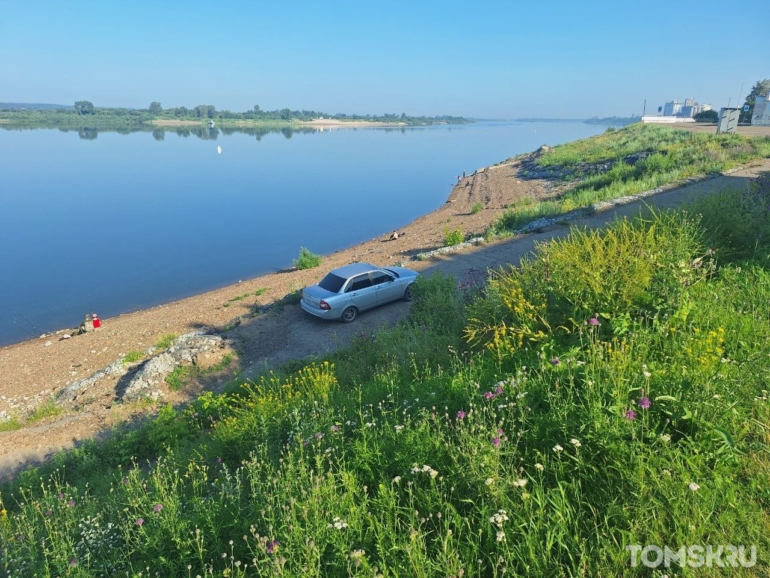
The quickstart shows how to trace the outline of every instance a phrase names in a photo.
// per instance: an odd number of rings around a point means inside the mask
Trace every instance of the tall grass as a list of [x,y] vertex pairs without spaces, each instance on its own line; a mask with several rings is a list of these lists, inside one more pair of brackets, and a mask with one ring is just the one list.
[[[462,294],[451,277],[420,279],[410,320],[391,329],[372,333],[363,329],[349,350],[245,383],[222,395],[208,393],[186,408],[165,407],[152,422],[58,457],[59,469],[29,470],[1,491],[2,570],[12,576],[409,576],[611,576],[722,575],[721,568],[631,568],[627,545],[756,545],[756,567],[729,569],[732,575],[760,575],[768,568],[770,492],[768,357],[770,353],[770,276],[756,259],[734,264],[705,248],[712,241],[700,222],[712,217],[706,209],[700,214],[657,215],[647,221],[621,222],[603,234],[575,231],[568,239],[542,246],[520,270],[499,271],[483,294]],[[721,213],[726,222],[742,218],[736,209]]]

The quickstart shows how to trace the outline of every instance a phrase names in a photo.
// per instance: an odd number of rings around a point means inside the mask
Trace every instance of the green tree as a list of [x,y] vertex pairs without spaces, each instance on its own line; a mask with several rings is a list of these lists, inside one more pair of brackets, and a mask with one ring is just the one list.
[[259,105],[257,104],[258,105],[254,105],[253,109],[255,113],[259,113],[260,111],[261,110]]
[[280,118],[284,120],[289,120],[292,118],[292,114],[290,110],[291,109],[285,108],[280,111]]
[[694,117],[695,122],[714,123],[718,123],[718,112],[715,110],[708,110],[697,113]]
[[770,91],[770,79],[765,79],[757,82],[756,83],[747,97],[743,106],[749,105],[749,111],[741,111],[739,119],[739,123],[750,123],[753,116],[754,106],[757,96],[767,96]]
[[84,100],[75,102],[74,107],[78,114],[82,115],[89,114],[94,114],[94,105],[90,101]]
[[149,110],[151,114],[157,115],[161,113],[163,109],[162,108],[161,103],[157,102],[152,102],[149,107]]

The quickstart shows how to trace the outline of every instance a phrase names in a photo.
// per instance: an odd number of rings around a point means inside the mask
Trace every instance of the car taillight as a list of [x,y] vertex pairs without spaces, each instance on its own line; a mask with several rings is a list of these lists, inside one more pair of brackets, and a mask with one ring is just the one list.
[[326,301],[322,300],[321,300],[319,304],[320,309],[323,310],[330,310],[331,308],[329,304]]

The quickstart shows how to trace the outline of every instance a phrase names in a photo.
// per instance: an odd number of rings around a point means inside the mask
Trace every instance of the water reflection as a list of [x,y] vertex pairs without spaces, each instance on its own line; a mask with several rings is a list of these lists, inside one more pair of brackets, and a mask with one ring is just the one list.
[[348,131],[373,130],[404,134],[409,130],[415,130],[423,127],[284,127],[270,126],[252,127],[233,126],[218,127],[196,126],[168,126],[136,125],[113,127],[66,127],[36,124],[2,123],[0,129],[11,131],[38,130],[45,130],[56,129],[63,133],[77,132],[80,139],[87,140],[95,140],[99,133],[115,133],[126,135],[137,133],[148,133],[157,141],[164,141],[167,134],[185,138],[192,136],[205,140],[216,140],[221,134],[228,136],[235,134],[244,134],[252,136],[259,142],[265,135],[280,134],[287,140],[292,138],[296,134],[302,135],[329,132],[338,128],[343,128]]

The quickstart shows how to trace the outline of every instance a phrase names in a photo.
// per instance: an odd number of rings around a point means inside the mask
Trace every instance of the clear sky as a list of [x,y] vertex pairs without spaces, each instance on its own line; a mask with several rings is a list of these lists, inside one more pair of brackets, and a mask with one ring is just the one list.
[[145,108],[154,100],[167,107],[211,104],[220,109],[244,111],[257,104],[268,110],[283,108],[366,114],[446,114],[485,118],[625,116],[641,113],[646,98],[648,114],[669,99],[692,97],[717,107],[736,103],[743,82],[741,102],[756,80],[770,77],[767,20],[761,2],[746,0],[685,2],[573,1],[505,1],[365,2],[158,1],[68,2],[2,0],[0,4],[0,102],[36,102],[69,104],[85,98],[98,106]]

